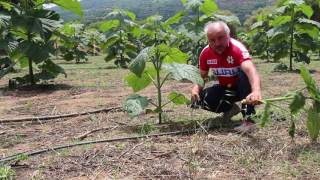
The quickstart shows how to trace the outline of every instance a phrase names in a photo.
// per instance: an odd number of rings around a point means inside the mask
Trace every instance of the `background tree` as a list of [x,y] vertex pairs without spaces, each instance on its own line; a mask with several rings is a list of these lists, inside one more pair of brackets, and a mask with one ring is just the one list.
[[[42,8],[44,4],[51,3],[55,4],[65,9],[82,15],[81,7],[79,2],[71,0],[47,0],[49,1],[41,0],[34,1],[28,0],[22,0],[18,2],[8,1],[1,2],[0,5],[5,10],[1,12],[1,17],[8,19],[7,35],[2,37],[0,40],[1,47],[1,51],[4,51],[7,56],[13,64],[19,62],[21,68],[28,67],[29,74],[23,77],[15,78],[19,84],[29,84],[33,85],[37,82],[43,80],[45,81],[54,78],[61,73],[65,74],[64,70],[59,66],[54,63],[51,59],[51,57],[54,53],[54,42],[51,38],[56,30],[63,24],[58,14],[51,10]],[[34,65],[36,65],[39,70],[39,72],[34,73]],[[7,44],[9,36],[10,38],[15,40]]]
[[137,24],[134,22],[136,18],[135,14],[129,11],[124,10],[120,9],[115,9],[107,15],[107,20],[101,23],[100,30],[106,34],[107,38],[106,42],[102,45],[102,49],[107,53],[105,60],[107,62],[114,60],[114,63],[119,67],[126,68],[128,64],[132,59],[136,57],[138,49],[134,42],[134,38],[132,34],[133,27]]
[[76,63],[80,63],[82,61],[86,61],[88,60],[87,53],[87,48],[85,42],[84,44],[85,33],[85,29],[83,24],[77,23],[67,23],[58,31],[60,32],[59,36],[61,37],[61,43],[62,43],[59,48],[60,52],[61,52],[63,57],[66,61],[71,61],[75,59]]
[[310,63],[310,56],[307,54],[311,51],[315,51],[317,47],[315,40],[318,36],[320,25],[318,22],[311,20],[311,18],[314,13],[313,9],[307,4],[301,0],[296,1],[290,0],[279,2],[279,6],[274,13],[274,19],[270,23],[272,28],[267,32],[267,36],[270,38],[272,43],[282,47],[275,57],[277,59],[284,57],[289,57],[289,67],[292,72],[293,68],[293,60],[300,62]]

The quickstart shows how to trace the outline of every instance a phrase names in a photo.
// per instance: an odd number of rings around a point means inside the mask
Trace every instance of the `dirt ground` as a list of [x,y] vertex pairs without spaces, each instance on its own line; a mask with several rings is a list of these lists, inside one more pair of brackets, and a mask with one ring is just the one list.
[[[16,174],[16,179],[320,179],[320,144],[311,144],[305,128],[305,115],[298,116],[296,137],[293,142],[288,133],[289,120],[286,114],[278,114],[273,117],[273,122],[263,129],[257,128],[255,132],[249,135],[242,135],[237,133],[230,127],[216,127],[208,132],[193,129],[192,134],[143,138],[144,139],[80,146],[61,150],[30,157],[15,163],[12,167]],[[147,114],[131,120],[124,112],[116,111],[66,118],[43,122],[29,122],[0,124],[0,158],[22,152],[31,151],[84,141],[133,136],[141,134],[173,131],[191,128],[190,122],[209,119],[217,115],[200,110],[192,111],[187,107],[183,106],[168,105],[164,118],[167,123],[161,126],[157,125],[157,115]],[[122,80],[129,71],[116,69],[102,61],[102,57],[96,57],[89,60],[90,64],[62,64],[68,74],[68,78],[58,77],[53,88],[9,90],[5,88],[9,77],[0,80],[1,91],[0,102],[0,119],[64,114],[111,107],[118,107],[132,91]],[[262,78],[264,97],[272,97],[285,94],[289,90],[294,90],[304,86],[298,73],[281,73],[272,71],[275,64],[269,64],[258,61],[257,66]],[[167,93],[174,89],[189,96],[192,83],[178,83],[172,80],[164,87],[163,92]],[[320,62],[314,62],[309,67],[317,71],[311,75],[320,83]],[[155,99],[155,89],[150,87],[138,93]],[[107,129],[90,134],[83,140],[76,139],[86,132],[103,127]]]

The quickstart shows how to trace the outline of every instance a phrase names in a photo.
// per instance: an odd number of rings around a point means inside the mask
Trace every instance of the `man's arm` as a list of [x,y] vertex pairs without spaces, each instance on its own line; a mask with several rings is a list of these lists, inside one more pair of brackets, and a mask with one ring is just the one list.
[[246,61],[245,61],[241,64],[241,68],[247,76],[249,80],[251,87],[251,92],[246,98],[247,103],[250,104],[260,104],[261,99],[262,101],[261,87],[261,83],[259,75],[252,61],[248,60]]
[[[193,87],[191,94],[191,97],[193,101],[196,100],[198,100],[200,98],[199,95],[200,91],[205,87],[203,87],[197,84]],[[207,82],[209,78],[208,77],[208,71],[206,71],[200,70],[201,77],[202,77],[205,83]]]

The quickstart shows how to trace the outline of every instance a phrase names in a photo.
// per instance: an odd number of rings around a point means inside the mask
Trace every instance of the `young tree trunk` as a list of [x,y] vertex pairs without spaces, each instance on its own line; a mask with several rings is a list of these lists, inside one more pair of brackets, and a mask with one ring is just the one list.
[[269,39],[267,35],[267,50],[266,48],[267,56],[267,62],[270,62],[270,58],[269,45]]
[[[33,71],[33,62],[31,58],[29,56],[28,59],[29,73],[29,77],[30,83],[31,85],[35,85],[35,83]],[[31,42],[31,35],[32,34],[28,33],[28,41]]]
[[291,28],[290,37],[291,35],[290,44],[290,59],[289,57],[290,63],[289,70],[292,71],[293,71],[293,51],[294,35],[294,26],[295,24],[294,19],[295,21],[294,12],[294,7],[292,10],[291,18],[292,18],[291,22],[292,20],[291,24]]
[[32,59],[28,58],[29,70],[29,79],[30,77],[29,81],[30,79],[30,84],[33,85],[35,85],[34,75],[33,72]]
[[159,124],[162,124],[162,102],[161,85],[160,73],[161,65],[160,54],[158,49],[157,48],[157,53],[156,57],[157,63],[156,61],[157,68],[156,66],[157,75],[156,73],[157,77],[157,88],[158,104],[158,109],[159,113],[158,111]]

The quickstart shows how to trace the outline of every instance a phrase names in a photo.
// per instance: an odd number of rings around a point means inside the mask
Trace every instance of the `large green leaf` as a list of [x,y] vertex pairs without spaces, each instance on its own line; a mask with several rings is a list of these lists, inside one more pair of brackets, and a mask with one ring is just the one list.
[[314,12],[311,6],[310,6],[306,4],[303,4],[299,5],[296,9],[296,11],[300,11],[304,13],[308,18],[312,18],[310,17],[312,16]]
[[294,114],[298,113],[300,109],[304,107],[305,103],[305,99],[306,100],[304,96],[301,92],[297,92],[299,93],[296,93],[292,102],[290,105],[290,109],[292,114]]
[[131,18],[130,19],[134,21],[135,19],[136,21],[136,16],[133,12],[127,11],[125,11],[127,16]]
[[210,16],[219,9],[217,4],[216,4],[214,0],[204,0],[203,4],[200,7],[200,11],[207,15],[208,16]]
[[314,25],[301,23],[302,24],[296,24],[296,31],[301,34],[306,33],[311,37],[315,39],[318,37],[319,33],[319,28],[318,28],[315,26]]
[[320,28],[320,23],[319,22],[304,18],[300,18],[297,20],[301,23],[310,24],[316,26],[318,28]]
[[280,26],[286,23],[291,21],[291,16],[278,16],[278,17],[271,21],[270,24],[275,27]]
[[143,31],[142,31],[141,27],[134,27],[131,32],[134,36],[134,37],[139,38],[141,37]]
[[56,64],[52,61],[51,60],[47,60],[41,67],[42,71],[49,73],[53,76],[55,77],[60,74],[64,74],[66,78],[67,76],[67,75],[62,67]]
[[130,71],[134,73],[136,76],[141,77],[142,72],[144,71],[146,62],[148,61],[150,57],[150,53],[152,49],[152,47],[148,47],[144,49],[139,53],[139,54],[131,63],[129,66]]
[[102,49],[106,49],[112,46],[118,41],[119,41],[120,37],[119,35],[115,34],[109,37],[108,38],[102,45]]
[[164,69],[172,74],[173,78],[177,80],[178,81],[184,80],[188,80],[196,84],[198,84],[202,86],[204,85],[204,82],[199,72],[198,68],[197,68],[194,66],[186,64],[179,64],[174,62],[170,64],[164,64]]
[[123,104],[123,109],[127,112],[130,117],[134,117],[139,115],[144,112],[145,107],[148,106],[149,102],[148,98],[146,97],[141,96],[136,94],[129,96]]
[[187,62],[188,57],[189,59],[189,55],[185,53],[184,53],[177,48],[172,48],[167,51],[169,51],[167,55],[165,57],[163,61],[165,63],[171,63],[175,62],[177,63],[186,64]]
[[0,2],[0,7],[2,7],[7,10],[10,11],[14,6],[11,4],[7,2]]
[[101,30],[99,31],[106,32],[110,30],[110,29],[118,27],[120,25],[120,21],[118,20],[109,20],[107,21],[103,21],[100,25],[99,29]]
[[184,12],[182,11],[180,11],[177,13],[176,14],[165,21],[165,24],[170,25],[179,23],[181,19],[183,16]]
[[175,92],[171,92],[168,96],[168,99],[174,103],[174,104],[179,105],[185,104],[187,105],[191,103],[191,101],[182,94],[180,93]]
[[108,53],[106,57],[103,59],[107,62],[109,62],[115,60],[117,56],[115,55],[117,54],[112,53]]
[[270,102],[267,101],[265,105],[265,108],[264,109],[262,118],[260,124],[261,127],[265,127],[266,123],[270,121],[270,109],[271,107]]
[[37,64],[46,60],[50,57],[50,53],[54,52],[53,46],[52,42],[44,44],[43,43],[31,42],[27,41],[23,41],[18,45],[17,50],[17,51],[23,54],[32,60]]
[[81,5],[79,1],[77,0],[51,0],[51,3],[53,3],[61,7],[66,10],[70,11],[78,15],[83,16],[83,13]]
[[263,27],[263,21],[259,21],[255,23],[250,26],[250,29],[253,30],[257,28]]
[[11,17],[8,15],[0,13],[0,30],[7,27],[9,25]]
[[320,93],[319,89],[318,89],[315,81],[311,76],[309,72],[309,70],[307,70],[303,65],[300,69],[300,73],[307,87],[309,94],[310,92],[311,97],[312,97],[320,101]]
[[57,28],[61,27],[61,23],[59,14],[51,10],[41,9],[33,9],[31,10],[26,12],[26,14],[16,14],[12,15],[11,21],[13,25],[14,28],[18,29],[18,31],[24,30],[26,35],[26,33],[38,33],[44,39],[48,39]]
[[312,106],[308,111],[307,127],[310,138],[311,136],[312,141],[316,141],[319,135],[320,125],[320,115],[317,111],[317,107]]
[[139,78],[135,73],[129,73],[125,78],[125,80],[128,84],[133,90],[135,92],[137,92],[147,87],[152,81],[151,76],[154,80],[155,75],[156,77],[156,72],[154,68],[152,67],[148,67],[147,69],[146,67],[144,71]]

